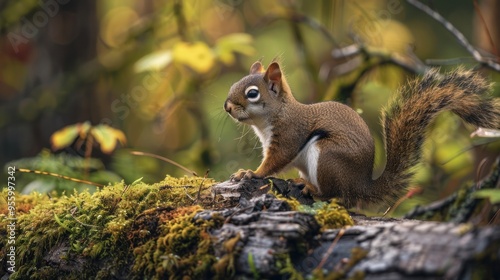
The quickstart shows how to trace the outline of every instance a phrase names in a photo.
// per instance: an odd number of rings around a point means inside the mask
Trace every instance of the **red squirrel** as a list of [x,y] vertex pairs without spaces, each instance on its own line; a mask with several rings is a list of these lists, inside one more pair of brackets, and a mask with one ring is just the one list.
[[428,72],[420,79],[413,80],[403,87],[382,114],[382,120],[387,158],[385,170],[381,176],[374,180],[372,176],[375,150],[374,142],[367,125],[357,112],[346,105],[333,101],[310,104],[302,104],[295,99],[278,62],[272,62],[266,70],[260,62],[255,62],[250,69],[250,74],[232,85],[224,105],[225,111],[237,121],[251,126],[262,143],[264,159],[256,170],[240,170],[231,176],[232,180],[238,181],[245,178],[264,178],[291,167],[297,168],[301,177],[298,181],[304,184],[303,193],[312,195],[316,199],[325,200],[336,197],[341,199],[346,206],[353,206],[359,201],[373,203],[397,198],[405,191],[413,174],[412,169],[419,161],[427,127],[439,112],[448,110],[458,115],[466,122],[479,127],[500,129],[500,100],[490,96],[491,84],[477,73],[460,68],[452,72],[441,75],[435,69]]

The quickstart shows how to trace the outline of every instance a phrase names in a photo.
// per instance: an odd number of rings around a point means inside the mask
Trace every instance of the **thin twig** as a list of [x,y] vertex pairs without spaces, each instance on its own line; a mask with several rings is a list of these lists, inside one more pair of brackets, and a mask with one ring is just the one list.
[[189,194],[187,188],[187,186],[184,186],[185,193],[188,198],[193,202],[193,205],[196,201],[197,200],[190,195]]
[[487,24],[485,19],[484,18],[478,3],[477,0],[473,0],[474,7],[484,28],[484,32],[485,31],[491,48],[495,56],[498,58],[499,55],[498,50],[494,42]]
[[336,49],[333,50],[332,53],[333,58],[345,58],[360,54],[361,52],[361,47],[357,44],[353,44],[342,48]]
[[354,57],[357,55],[364,55],[366,58],[361,60],[353,58],[347,62],[336,67],[341,67],[348,69],[354,69],[371,58],[375,58],[379,60],[373,61],[370,66],[365,68],[370,69],[376,66],[380,66],[388,64],[396,65],[409,72],[415,74],[424,74],[430,68],[420,61],[416,55],[409,51],[407,57],[410,59],[406,59],[401,55],[368,48],[364,46],[361,42],[356,43],[340,49],[336,49],[332,51],[332,56],[335,58],[350,57]]
[[253,204],[252,206],[250,206],[243,208],[239,209],[227,217],[224,223],[229,223],[234,216],[238,214],[242,213],[246,211],[254,208]]
[[335,46],[341,46],[338,42],[330,33],[327,28],[315,20],[303,14],[298,13],[294,13],[294,14],[286,18],[282,16],[278,15],[270,15],[265,17],[260,21],[258,26],[266,26],[270,23],[279,20],[289,20],[294,22],[303,23],[307,25],[313,29],[318,31],[329,41]]
[[440,23],[450,32],[454,35],[461,44],[466,48],[468,52],[472,54],[477,61],[481,60],[482,58],[481,54],[471,45],[462,33],[441,15],[437,12],[433,10],[428,6],[422,3],[417,0],[407,0],[408,3],[419,9],[423,11]]
[[169,163],[193,175],[194,176],[198,176],[196,172],[189,169],[181,165],[176,162],[165,157],[160,156],[155,154],[137,151],[132,151],[131,154],[136,155],[143,156],[147,156],[159,159]]
[[174,4],[173,9],[177,24],[177,28],[178,34],[181,39],[185,41],[187,41],[187,37],[186,33],[187,29],[187,25],[186,20],[183,13],[183,3],[181,0],[177,0]]
[[105,185],[89,181],[78,179],[67,176],[49,172],[43,171],[33,170],[21,168],[17,169],[21,172],[28,173],[32,173],[44,175],[47,175],[72,181],[85,184],[92,185],[99,187],[105,187]]
[[399,206],[402,203],[406,200],[411,198],[415,195],[419,194],[423,192],[423,189],[419,187],[413,187],[415,188],[410,188],[404,196],[400,198],[390,207],[385,211],[382,217],[384,217],[394,212]]
[[417,0],[407,0],[408,3],[421,10],[433,18],[444,26],[449,32],[453,34],[460,44],[473,56],[475,60],[483,65],[492,69],[496,71],[500,72],[500,64],[496,63],[490,58],[484,57],[477,49],[472,46],[462,33],[441,15],[426,5]]
[[337,235],[332,243],[327,250],[320,263],[317,267],[316,270],[320,270],[325,264],[328,258],[333,252],[333,250],[336,245],[341,237],[344,235],[346,228],[341,228],[337,234]]
[[495,220],[499,214],[500,213],[500,209],[498,210],[497,210],[493,216],[489,221],[487,225],[492,225]]
[[[481,178],[481,174],[485,165],[488,161],[488,158],[486,157],[481,160],[477,168],[476,176],[475,181],[478,182],[479,182]],[[478,186],[477,182],[475,185],[476,189]]]
[[204,177],[200,184],[198,191],[196,200],[193,204],[199,201],[200,201],[201,191],[204,183],[208,176],[210,170],[209,168],[206,172]]
[[442,59],[426,59],[425,62],[426,64],[431,65],[439,66],[446,65],[453,65],[467,63],[476,63],[477,61],[472,57],[458,57],[460,58]]
[[73,219],[80,224],[84,226],[98,228],[102,228],[99,226],[93,225],[82,222],[76,218],[74,214],[75,214],[78,208],[76,206],[74,207],[70,210],[70,213]]

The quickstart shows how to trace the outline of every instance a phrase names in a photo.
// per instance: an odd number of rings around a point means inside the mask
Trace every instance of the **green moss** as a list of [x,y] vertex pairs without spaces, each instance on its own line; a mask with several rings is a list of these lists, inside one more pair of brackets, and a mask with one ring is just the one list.
[[[17,219],[16,232],[16,273],[12,274],[12,279],[22,279],[28,275],[35,279],[80,278],[106,278],[115,274],[127,272],[129,276],[140,278],[144,275],[149,275],[155,278],[180,278],[180,274],[194,278],[214,275],[213,265],[216,261],[211,251],[211,242],[207,230],[222,226],[222,218],[215,218],[208,221],[194,221],[193,216],[203,208],[197,205],[193,206],[192,197],[196,198],[200,189],[202,195],[206,195],[207,187],[213,184],[214,180],[199,178],[173,178],[168,176],[162,182],[150,185],[139,182],[130,187],[120,183],[106,187],[92,194],[87,191],[75,192],[71,195],[64,194],[50,198],[46,195],[35,193],[27,195],[15,194]],[[7,205],[2,203],[0,207],[0,235],[7,235],[6,229],[8,212]],[[71,269],[64,271],[50,267],[49,257],[57,257],[58,262],[76,265]],[[7,250],[7,239],[1,238],[0,243],[0,259],[6,258]],[[6,187],[2,192],[1,198],[7,198]]]
[[229,279],[234,277],[236,270],[235,265],[235,261],[236,257],[239,252],[236,245],[237,245],[241,238],[239,234],[227,240],[223,245],[225,252],[224,256],[217,261],[214,266],[217,274],[216,279]]
[[277,268],[278,267],[279,268],[279,272],[284,278],[294,280],[304,280],[304,277],[297,271],[292,262],[289,254],[283,254],[285,255],[278,256]]
[[[204,278],[213,276],[214,272],[212,267],[216,260],[213,255],[210,237],[207,232],[208,228],[220,227],[222,224],[222,219],[215,219],[208,221],[199,221],[193,222],[193,218],[196,213],[202,209],[198,206],[191,206],[189,207],[181,207],[174,210],[165,210],[160,214],[152,213],[148,213],[150,219],[154,219],[158,218],[159,225],[157,230],[158,238],[149,238],[148,241],[142,244],[139,238],[132,237],[132,239],[138,241],[139,245],[135,247],[134,252],[135,260],[133,268],[133,273],[137,275],[155,275],[161,278],[180,279],[184,276],[193,277],[195,276]],[[138,234],[140,237],[145,234],[156,234],[152,232],[146,233],[141,230],[135,230],[131,234]]]
[[[303,205],[296,199],[292,197],[290,198],[288,198],[274,190],[272,186],[272,180],[269,180],[271,185],[271,189],[274,196],[275,195],[277,199],[283,200],[287,202],[291,209],[291,210],[296,211],[301,211]],[[308,206],[303,206],[305,207],[307,207]]]
[[313,214],[320,225],[323,229],[334,229],[341,228],[345,226],[350,226],[355,224],[348,212],[343,206],[339,205],[335,199],[331,200],[331,202],[317,201],[312,206],[304,205],[300,204],[296,199],[292,198],[287,198],[282,195],[275,192],[274,194],[278,199],[287,201],[293,211],[298,211]]
[[300,205],[299,211],[310,213],[315,215],[315,217],[322,229],[334,229],[354,225],[354,222],[346,209],[338,204],[336,200],[332,200],[330,203],[324,202],[316,202],[311,206]]
[[250,251],[248,254],[248,258],[247,260],[251,269],[254,279],[258,279],[262,278],[260,276],[257,268],[254,261],[253,255]]
[[[234,276],[236,271],[235,260],[238,255],[236,243],[241,242],[239,236],[235,236],[224,243],[225,254],[218,260],[214,255],[210,230],[222,227],[225,218],[216,216],[208,220],[193,218],[200,211],[218,204],[212,200],[209,190],[214,180],[195,177],[175,178],[168,176],[163,181],[150,185],[137,181],[130,185],[119,183],[108,186],[95,192],[81,191],[50,195],[35,193],[27,195],[15,194],[17,219],[16,230],[16,273],[12,274],[11,279],[25,279],[28,275],[33,279],[75,279],[88,278],[97,279],[120,278],[143,279],[205,279],[209,278],[226,279]],[[312,207],[305,207],[291,201],[296,210],[313,212],[323,228],[343,227],[352,223],[347,211],[334,202],[329,203],[319,202]],[[7,235],[8,211],[6,203],[0,204],[0,235]],[[283,273],[301,279],[300,274],[293,270],[287,254],[282,263]],[[0,259],[5,259],[7,252],[7,239],[3,237],[0,241]],[[6,187],[1,194],[1,199],[8,197]]]
[[500,243],[491,244],[491,245],[480,253],[475,255],[468,265],[468,267],[471,271],[471,279],[475,280],[484,279],[498,279],[498,269],[491,269],[497,267],[500,260],[498,253],[500,249]]

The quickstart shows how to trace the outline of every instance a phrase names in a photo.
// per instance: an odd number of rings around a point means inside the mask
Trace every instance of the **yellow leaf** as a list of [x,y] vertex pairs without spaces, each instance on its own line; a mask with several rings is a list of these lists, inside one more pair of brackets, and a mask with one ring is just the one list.
[[234,53],[240,53],[247,56],[252,55],[255,51],[254,47],[251,44],[253,40],[250,34],[243,33],[235,33],[219,38],[216,43],[215,51],[220,61],[227,65],[234,63],[235,59]]
[[209,71],[213,66],[215,62],[215,58],[213,53],[211,49],[203,42],[198,41],[193,43],[179,42],[174,46],[173,51],[173,57],[174,61],[186,65],[194,70],[199,73],[205,73]]
[[50,140],[51,144],[53,150],[56,150],[64,148],[70,145],[78,136],[81,138],[85,138],[90,127],[90,124],[87,122],[83,123],[79,123],[72,125],[67,126],[53,133]]
[[87,122],[76,124],[76,125],[78,129],[79,137],[83,139],[85,139],[87,136],[91,127],[91,125],[89,121],[85,121]]
[[101,151],[108,154],[112,152],[116,147],[116,143],[118,140],[123,146],[126,142],[126,137],[122,131],[109,126],[104,124],[100,124],[92,128],[90,132],[96,141],[96,142],[100,144]]

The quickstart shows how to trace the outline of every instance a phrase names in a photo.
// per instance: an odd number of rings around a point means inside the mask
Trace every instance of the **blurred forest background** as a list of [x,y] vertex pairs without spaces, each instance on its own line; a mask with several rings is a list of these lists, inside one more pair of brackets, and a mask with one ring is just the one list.
[[[124,180],[129,184],[142,176],[145,182],[158,182],[167,174],[182,176],[186,171],[155,158],[132,155],[131,151],[148,152],[171,159],[203,175],[210,168],[208,176],[222,181],[239,168],[257,168],[261,158],[260,144],[249,128],[235,124],[222,109],[229,87],[247,73],[251,64],[261,58],[266,66],[273,58],[280,57],[296,99],[306,103],[335,100],[349,104],[368,122],[377,143],[377,172],[384,167],[383,145],[380,137],[379,112],[396,89],[409,78],[423,73],[428,66],[438,65],[447,70],[461,64],[470,68],[483,66],[440,23],[404,0],[315,1],[285,0],[210,0],[163,1],[149,0],[0,0],[0,164],[6,168],[0,178],[5,179],[8,165],[57,173],[101,183]],[[414,185],[423,187],[424,192],[407,203],[406,209],[412,205],[437,200],[456,190],[460,184],[486,174],[487,167],[479,168],[484,159],[489,157],[488,164],[500,153],[499,141],[484,144],[485,139],[469,138],[473,129],[449,114],[443,114],[432,127],[424,152],[424,162],[418,170]],[[494,0],[429,1],[423,2],[453,24],[485,56],[497,61],[500,42],[500,3]],[[31,191],[64,190],[76,186],[48,176],[16,173],[18,190]],[[484,74],[494,81],[500,81],[499,73],[487,67],[482,67]],[[297,175],[289,172],[285,177]]]

